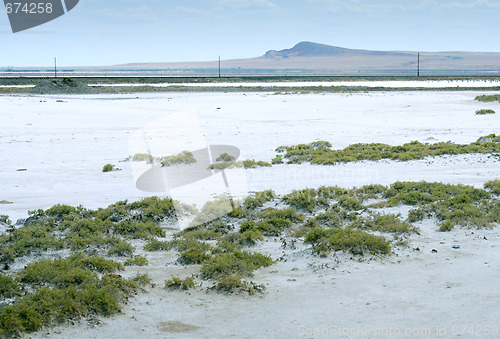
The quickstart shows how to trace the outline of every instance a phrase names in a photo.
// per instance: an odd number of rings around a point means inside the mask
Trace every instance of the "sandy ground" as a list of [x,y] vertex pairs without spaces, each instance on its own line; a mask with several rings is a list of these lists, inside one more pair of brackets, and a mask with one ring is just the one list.
[[[178,93],[84,96],[0,96],[0,144],[1,148],[0,199],[14,203],[0,206],[0,214],[7,214],[14,220],[25,217],[27,210],[50,207],[58,202],[95,208],[124,199],[134,200],[150,194],[136,190],[130,162],[119,162],[128,157],[130,136],[139,128],[171,114],[185,111],[196,112],[207,144],[230,144],[242,149],[242,159],[271,160],[276,146],[323,140],[330,141],[336,149],[358,142],[382,142],[395,145],[414,140],[425,142],[446,141],[469,143],[484,135],[499,132],[500,114],[476,117],[475,110],[488,107],[500,112],[500,103],[475,103],[474,97],[485,92],[375,92],[354,94],[275,95],[254,93]],[[90,324],[85,322],[42,331],[27,337],[42,338],[293,338],[337,337],[356,338],[451,338],[490,337],[500,325],[500,293],[497,287],[500,276],[500,234],[497,230],[456,230],[450,233],[437,233],[435,224],[429,220],[418,225],[422,230],[422,236],[411,236],[409,247],[397,248],[390,258],[351,259],[349,255],[339,254],[323,259],[312,256],[309,248],[298,244],[296,249],[282,248],[280,242],[263,242],[257,249],[271,255],[279,263],[257,272],[252,281],[266,284],[268,290],[261,296],[228,296],[205,291],[173,292],[162,289],[163,281],[173,274],[187,276],[196,271],[196,267],[186,269],[175,264],[175,256],[155,254],[147,268],[157,286],[129,301],[122,314]],[[250,170],[246,174],[249,192],[271,188],[282,194],[299,188],[335,185],[350,187],[371,183],[389,184],[397,180],[422,180],[469,184],[480,187],[487,181],[500,178],[498,157],[480,155],[464,155],[405,162],[380,161],[330,166],[296,165]],[[121,167],[121,171],[101,173],[102,166],[108,162]],[[133,275],[135,270],[130,268],[125,275]],[[452,244],[461,244],[460,249],[453,249]]]

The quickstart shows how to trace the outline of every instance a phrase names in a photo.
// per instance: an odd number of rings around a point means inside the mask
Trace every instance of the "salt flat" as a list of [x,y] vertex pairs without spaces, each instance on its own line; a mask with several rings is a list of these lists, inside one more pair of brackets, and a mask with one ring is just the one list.
[[[271,160],[277,146],[327,139],[336,149],[358,142],[379,142],[396,145],[415,140],[423,142],[450,141],[457,143],[470,143],[485,135],[499,133],[500,115],[475,116],[475,109],[490,108],[500,112],[500,104],[474,102],[474,96],[489,92],[415,92],[279,95],[259,93],[177,93],[79,96],[0,96],[1,199],[14,203],[0,206],[0,214],[7,214],[13,219],[26,217],[27,210],[46,208],[58,203],[97,208],[125,199],[135,200],[150,194],[136,190],[130,162],[121,162],[130,155],[130,136],[139,129],[159,119],[181,112],[196,112],[207,144],[232,144],[242,150],[241,159]],[[500,235],[498,230],[455,230],[441,234],[431,219],[417,224],[423,234],[411,236],[409,247],[396,248],[391,257],[351,260],[349,255],[337,254],[327,258],[314,257],[307,246],[301,245],[284,253],[272,239],[261,243],[257,249],[272,256],[279,263],[257,272],[252,281],[266,284],[267,290],[263,296],[227,296],[199,289],[188,293],[165,291],[163,281],[184,268],[175,264],[175,256],[155,254],[144,270],[151,274],[157,286],[131,300],[122,314],[106,319],[97,327],[86,322],[37,332],[34,337],[59,338],[211,338],[215,337],[268,338],[321,337],[314,332],[318,329],[327,337],[436,338],[455,338],[462,325],[479,329],[498,327],[500,294],[496,286],[500,276]],[[397,180],[421,180],[468,184],[480,187],[487,181],[500,178],[498,157],[484,155],[464,155],[431,158],[408,162],[379,161],[354,163],[333,166],[283,165],[246,171],[248,190],[255,191],[272,188],[281,194],[300,188],[328,185],[350,187],[373,183],[389,184]],[[105,162],[117,165],[122,170],[108,173],[100,172]],[[349,332],[336,336],[337,325]],[[461,244],[461,249],[452,249],[452,244]],[[133,269],[123,274],[133,276]]]
[[[476,95],[486,93],[442,92],[374,92],[349,94],[274,95],[255,93],[226,94],[222,93],[164,93],[160,94],[77,96],[0,96],[1,116],[0,144],[2,148],[2,165],[0,169],[0,182],[3,188],[0,199],[15,203],[10,205],[0,205],[0,214],[7,214],[13,219],[25,217],[28,210],[47,208],[58,203],[84,206],[90,208],[103,207],[122,199],[137,199],[148,194],[136,189],[129,162],[121,162],[129,156],[129,138],[135,131],[159,119],[189,111],[197,114],[207,145],[222,144],[233,145],[241,149],[241,159],[271,160],[276,154],[274,150],[278,146],[322,140],[330,141],[334,148],[342,148],[354,143],[365,142],[378,142],[396,145],[415,140],[423,142],[450,141],[458,143],[470,143],[482,136],[497,132],[500,125],[500,115],[476,116],[474,111],[481,108],[498,109],[499,103],[480,103],[473,100]],[[455,183],[459,182],[481,186],[484,182],[498,177],[496,160],[482,154],[405,162],[356,163],[334,166],[276,166],[270,169],[247,170],[248,188],[251,192],[271,187],[282,193],[295,189],[324,185],[355,186],[371,183],[389,184],[397,180],[436,180]],[[123,170],[102,174],[101,169],[105,163],[111,163]],[[169,140],[175,144],[175,136]]]

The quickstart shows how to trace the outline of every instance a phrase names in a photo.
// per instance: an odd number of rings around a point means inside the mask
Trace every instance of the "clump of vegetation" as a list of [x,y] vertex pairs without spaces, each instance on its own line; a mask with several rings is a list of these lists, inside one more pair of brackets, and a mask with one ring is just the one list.
[[18,333],[35,331],[48,324],[95,315],[111,315],[120,311],[123,302],[138,289],[139,285],[132,280],[123,278],[119,275],[112,273],[123,268],[120,264],[100,257],[86,257],[80,254],[76,254],[66,259],[42,260],[28,264],[17,276],[17,280],[25,286],[29,286],[22,295],[19,294],[20,288],[15,286],[13,280],[5,280],[10,287],[10,294],[15,297],[14,303],[0,309],[0,334],[4,336],[20,335]]
[[305,236],[305,243],[312,244],[314,251],[324,257],[332,251],[340,251],[349,252],[356,255],[362,255],[367,253],[376,254],[389,254],[391,250],[390,242],[383,237],[370,234],[363,231],[350,228],[336,228],[326,229],[319,227],[314,227]]
[[218,219],[232,212],[234,207],[236,207],[234,202],[231,197],[226,195],[222,195],[211,201],[206,202],[202,209],[198,212],[193,220],[189,225],[195,227]]
[[481,110],[476,110],[475,114],[478,115],[484,115],[491,114],[495,114],[495,111],[490,109],[479,109]]
[[493,181],[489,181],[484,184],[484,188],[488,190],[492,193],[496,195],[500,195],[500,180],[491,180]]
[[152,252],[159,251],[166,251],[170,250],[174,247],[173,246],[172,242],[168,241],[161,241],[153,238],[144,246],[144,250]]
[[142,256],[135,256],[132,258],[128,258],[124,263],[125,266],[147,266],[149,262],[148,259]]
[[[441,222],[446,222],[445,227],[439,227],[443,230],[451,230],[454,226],[459,225],[471,227],[492,227],[500,218],[498,211],[495,207],[498,201],[491,201],[492,196],[488,191],[464,185],[450,185],[439,183],[415,182],[396,182],[387,190],[383,197],[387,199],[386,206],[394,206],[401,204],[411,205],[417,207],[414,212],[409,212],[409,221],[415,221],[420,220],[426,217],[434,216]],[[495,181],[485,184],[494,189]]]
[[7,298],[12,298],[21,295],[23,288],[15,279],[10,276],[0,273],[0,298],[4,299]]
[[419,229],[412,225],[407,222],[400,219],[400,215],[388,214],[382,214],[374,213],[370,218],[366,218],[358,220],[355,224],[358,228],[369,229],[375,231],[393,233],[401,234],[404,233],[415,233],[419,234]]
[[234,156],[227,154],[229,153],[224,153],[217,157],[216,160],[218,162],[226,162],[226,163],[230,162],[234,162],[236,160]]
[[193,279],[194,278],[188,277],[184,279],[182,279],[177,277],[173,277],[170,279],[165,281],[165,287],[169,289],[177,289],[188,290],[194,288],[196,284],[195,283]]
[[176,155],[168,156],[162,158],[161,161],[162,166],[167,167],[184,164],[192,164],[197,162],[196,158],[194,156],[191,152],[187,151],[182,151],[182,152]]
[[309,212],[313,212],[317,204],[317,194],[316,190],[312,189],[305,189],[303,190],[295,191],[291,193],[284,196],[283,199],[287,204],[300,210],[304,210]]
[[103,166],[102,172],[110,172],[114,170],[115,166],[116,165],[109,164],[107,164]]
[[256,161],[252,159],[253,160],[244,160],[242,163],[244,168],[247,169],[262,167],[270,167],[272,166],[270,163],[262,161]]
[[278,157],[273,158],[271,162],[272,165],[279,164],[283,164],[284,162],[282,157],[280,156],[276,156]]
[[132,156],[132,161],[145,161],[149,163],[153,163],[154,159],[154,158],[152,155],[143,153],[137,153]]
[[485,102],[500,102],[500,96],[499,94],[495,94],[493,95],[481,95],[476,97],[475,99],[476,101]]
[[347,147],[342,150],[332,150],[330,143],[320,142],[315,142],[308,144],[300,144],[292,146],[282,146],[275,150],[278,152],[286,152],[284,158],[288,159],[288,163],[298,163],[309,162],[313,164],[334,165],[332,164],[351,162],[365,160],[374,161],[383,159],[387,159],[405,161],[425,158],[431,156],[439,156],[445,154],[470,154],[477,153],[481,154],[499,152],[500,150],[500,137],[493,134],[482,138],[477,141],[468,145],[462,145],[449,142],[442,142],[431,144],[427,143],[423,144],[417,141],[413,141],[400,146],[393,146],[379,143],[363,144],[354,144]]
[[271,190],[265,190],[267,191],[258,192],[253,195],[248,197],[244,200],[243,204],[246,210],[252,211],[258,208],[263,206],[266,202],[272,201],[273,199],[277,198],[277,195]]

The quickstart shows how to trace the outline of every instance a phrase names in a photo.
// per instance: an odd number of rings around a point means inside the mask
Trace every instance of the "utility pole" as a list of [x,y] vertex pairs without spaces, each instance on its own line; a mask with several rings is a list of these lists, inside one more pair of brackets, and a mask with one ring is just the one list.
[[54,61],[54,77],[57,78],[57,60],[55,56]]
[[221,76],[221,59],[219,55],[218,70],[219,68],[218,75],[220,79]]
[[418,53],[418,57],[417,68],[417,77],[421,76],[420,75],[420,53]]

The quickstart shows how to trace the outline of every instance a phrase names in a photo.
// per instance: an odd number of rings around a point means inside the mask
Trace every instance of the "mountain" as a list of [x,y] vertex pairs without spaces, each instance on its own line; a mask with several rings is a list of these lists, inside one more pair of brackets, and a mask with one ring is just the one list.
[[273,50],[268,51],[264,56],[266,58],[279,58],[302,57],[327,57],[350,56],[378,56],[401,55],[403,53],[364,50],[356,49],[350,49],[305,41],[297,44],[292,48],[279,51]]

